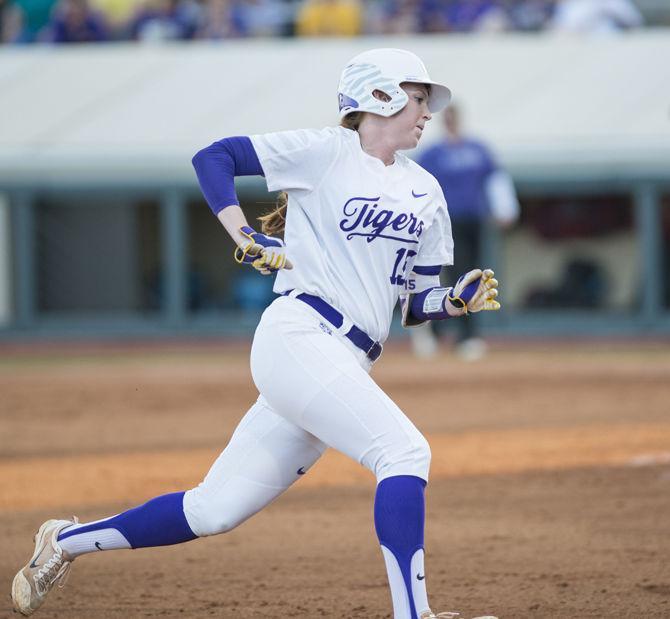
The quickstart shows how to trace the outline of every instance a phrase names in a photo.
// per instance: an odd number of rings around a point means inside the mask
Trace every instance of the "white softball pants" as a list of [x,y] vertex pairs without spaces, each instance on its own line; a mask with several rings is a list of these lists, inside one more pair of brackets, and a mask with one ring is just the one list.
[[427,480],[430,461],[430,450],[426,440],[399,408],[368,375],[372,365],[365,354],[339,333],[312,308],[301,301],[290,297],[279,297],[264,312],[255,334],[251,355],[252,376],[261,395],[239,424],[228,445],[215,462],[201,484],[185,494],[184,507],[187,520],[194,533],[200,536],[216,534],[230,530],[270,503],[292,484],[320,457],[327,447],[332,447],[361,463],[375,474],[378,482],[394,475],[413,475]]

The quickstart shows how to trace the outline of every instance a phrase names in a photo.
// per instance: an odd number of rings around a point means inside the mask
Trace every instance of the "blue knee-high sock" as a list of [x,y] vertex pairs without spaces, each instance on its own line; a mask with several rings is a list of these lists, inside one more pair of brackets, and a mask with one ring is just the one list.
[[107,529],[116,529],[123,535],[132,548],[150,547],[177,544],[192,540],[197,537],[193,532],[187,522],[183,508],[184,491],[159,496],[144,504],[105,520],[78,527],[66,528],[58,537],[59,541],[75,535]]
[[[376,532],[383,549],[390,551],[397,562],[401,574],[409,605],[409,618],[417,619],[417,603],[427,607],[425,592],[425,573],[421,573],[423,565],[424,531],[425,508],[424,491],[426,483],[423,479],[413,476],[394,476],[382,480],[377,487],[374,510]],[[393,570],[389,569],[389,581],[391,586],[396,616],[405,616],[406,611],[402,611],[399,606],[405,607],[403,592],[398,590],[402,585],[393,578]],[[415,575],[412,568],[413,558],[415,567],[420,564],[421,568]],[[418,591],[422,591],[419,595],[420,599],[415,599]],[[422,607],[419,611],[426,609]]]

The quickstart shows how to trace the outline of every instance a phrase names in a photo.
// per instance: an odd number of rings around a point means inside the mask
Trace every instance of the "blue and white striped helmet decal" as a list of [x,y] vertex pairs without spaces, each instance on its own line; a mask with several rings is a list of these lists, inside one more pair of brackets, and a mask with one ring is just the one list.
[[[397,79],[385,76],[377,65],[365,63],[363,64],[353,63],[344,68],[340,81],[338,97],[341,118],[352,111],[365,111],[385,116],[389,116],[401,110],[407,102],[408,98]],[[372,95],[374,90],[380,90],[392,99],[388,102],[380,101]]]

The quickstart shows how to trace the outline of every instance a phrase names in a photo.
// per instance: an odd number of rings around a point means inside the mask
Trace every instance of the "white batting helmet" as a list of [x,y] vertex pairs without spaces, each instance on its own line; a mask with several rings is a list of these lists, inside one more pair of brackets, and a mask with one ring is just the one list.
[[[408,100],[407,95],[399,85],[408,82],[430,85],[428,104],[429,110],[433,113],[438,112],[445,108],[451,99],[451,91],[445,86],[431,80],[423,63],[418,56],[406,50],[390,48],[381,48],[367,51],[355,56],[344,69],[341,75],[338,92],[340,119],[352,112],[369,112],[386,117],[393,115],[405,107]],[[389,102],[380,101],[372,95],[374,90],[379,90],[391,97]]]

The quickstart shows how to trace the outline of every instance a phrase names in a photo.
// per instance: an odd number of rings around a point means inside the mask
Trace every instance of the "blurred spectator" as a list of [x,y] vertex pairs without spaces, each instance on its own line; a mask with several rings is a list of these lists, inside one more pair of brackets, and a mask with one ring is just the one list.
[[510,23],[504,4],[501,0],[481,0],[456,2],[451,14],[450,21],[452,29],[459,32],[478,31],[499,31],[509,29]]
[[362,9],[358,0],[305,0],[298,12],[296,19],[296,34],[302,36],[354,36],[360,34],[362,29]]
[[[455,246],[454,265],[447,268],[446,285],[453,285],[459,276],[473,269],[482,267],[482,237],[487,223],[491,218],[499,225],[505,227],[511,225],[518,217],[519,205],[511,179],[497,164],[487,146],[480,141],[464,136],[461,130],[460,116],[457,108],[452,104],[445,111],[442,117],[446,131],[444,139],[425,150],[417,162],[436,178],[443,190],[448,206]],[[457,353],[465,359],[472,360],[479,358],[485,351],[485,344],[479,337],[479,325],[477,317],[471,316],[464,320],[454,321],[457,330]],[[436,352],[437,342],[431,330],[436,327],[435,322],[428,325],[410,330],[414,351],[418,356],[430,356]]]
[[196,38],[213,40],[233,38],[245,36],[247,32],[247,27],[239,10],[237,5],[233,4],[230,0],[207,0],[204,10],[204,17],[201,25],[196,34]]
[[281,0],[242,0],[236,7],[246,35],[254,37],[279,36],[292,34],[293,11],[290,4]]
[[93,9],[100,12],[104,17],[107,24],[111,31],[115,32],[116,36],[112,38],[122,38],[125,33],[124,31],[134,15],[138,4],[137,0],[90,0],[90,4]]
[[87,0],[60,0],[53,13],[51,21],[46,29],[44,39],[57,44],[101,42],[108,39],[108,30],[102,15],[91,10]]
[[[54,20],[61,20],[57,27],[68,31],[62,40],[102,41],[116,39],[151,41],[194,39],[223,39],[239,37],[313,36],[355,36],[365,32],[371,34],[395,34],[469,32],[536,31],[548,28],[558,31],[577,32],[611,32],[641,26],[644,19],[632,0],[88,0],[91,9],[73,6],[62,12],[67,14],[86,13],[87,17],[74,28],[75,17],[54,16]],[[53,38],[54,27],[45,30],[58,0],[0,0],[0,41],[25,44]],[[659,10],[659,15],[670,16],[670,0],[667,8]]]
[[500,32],[509,30],[513,27],[508,8],[503,1],[485,3],[484,9],[473,22],[471,30],[475,32]]
[[0,0],[0,42],[4,43],[12,41],[18,32],[20,25],[20,17],[16,8],[10,5],[10,0]]
[[9,2],[3,13],[3,40],[14,43],[31,43],[37,41],[40,34],[50,20],[52,10],[57,0],[14,0]]
[[640,12],[631,0],[560,0],[556,6],[554,14],[549,27],[557,31],[580,33],[610,33],[632,28],[640,27],[644,22]]
[[522,31],[537,31],[543,29],[551,17],[554,7],[554,0],[517,0],[509,3],[508,12],[512,29]]
[[9,3],[8,0],[0,0],[0,41],[5,41],[4,33],[5,31],[6,25],[8,22],[7,18],[9,13],[8,10]]
[[455,4],[452,0],[448,1],[434,0],[419,0],[419,32],[446,32],[450,30],[449,11],[449,5]]
[[200,6],[193,1],[181,2],[177,0],[147,0],[144,5],[135,15],[131,21],[129,29],[131,38],[139,41],[152,42],[170,40],[180,40],[193,38],[198,28],[201,15]]
[[422,0],[420,9],[423,32],[462,32],[492,30],[505,30],[510,23],[502,0]]
[[366,5],[366,32],[372,34],[407,34],[424,31],[420,0],[384,0]]

